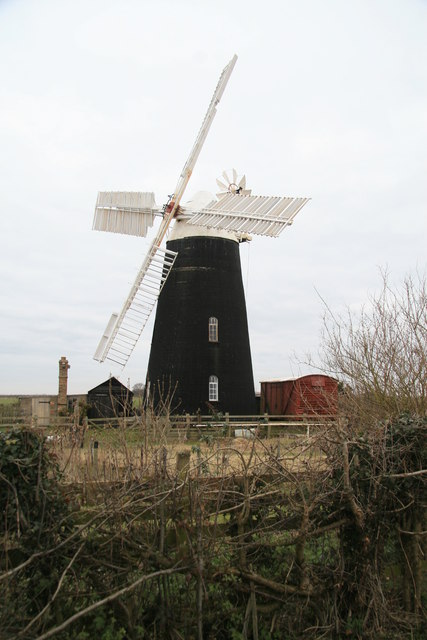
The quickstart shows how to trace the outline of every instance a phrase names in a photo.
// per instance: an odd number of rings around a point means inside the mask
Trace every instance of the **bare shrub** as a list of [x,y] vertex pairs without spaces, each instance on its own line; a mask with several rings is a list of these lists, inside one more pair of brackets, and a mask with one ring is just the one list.
[[382,272],[382,288],[380,293],[370,297],[367,304],[357,314],[348,308],[346,315],[336,315],[325,305],[322,352],[324,367],[341,381],[346,392],[343,397],[352,404],[346,409],[352,413],[352,418],[362,413],[363,417],[384,418],[396,416],[405,411],[418,415],[427,415],[427,289],[425,276],[406,276],[400,287],[392,287],[387,272]]

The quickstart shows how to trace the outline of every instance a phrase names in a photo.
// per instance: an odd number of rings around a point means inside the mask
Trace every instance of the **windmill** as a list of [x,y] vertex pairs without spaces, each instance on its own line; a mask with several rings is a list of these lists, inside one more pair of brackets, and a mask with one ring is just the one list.
[[[237,414],[250,414],[254,412],[255,397],[245,300],[240,266],[239,243],[250,240],[250,233],[277,237],[307,202],[307,198],[253,196],[246,186],[246,178],[238,176],[236,171],[224,172],[217,182],[220,192],[216,197],[202,192],[181,207],[183,195],[237,59],[236,54],[222,72],[201,127],[169,202],[159,210],[152,192],[99,192],[92,229],[145,237],[156,216],[162,217],[159,228],[120,312],[112,314],[94,356],[99,361],[110,360],[124,368],[156,303],[157,308],[147,374],[147,385],[155,405],[173,395],[173,407],[179,412],[206,411],[207,406]],[[162,243],[173,220],[173,225],[164,249]]]

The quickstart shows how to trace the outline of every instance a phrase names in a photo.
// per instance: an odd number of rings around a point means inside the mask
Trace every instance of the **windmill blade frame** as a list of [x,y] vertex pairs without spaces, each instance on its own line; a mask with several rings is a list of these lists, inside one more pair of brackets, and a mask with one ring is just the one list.
[[124,368],[143,330],[176,258],[176,252],[160,249],[161,245],[169,226],[179,209],[179,205],[216,113],[217,107],[226,87],[237,60],[237,54],[230,61],[223,70],[220,76],[198,134],[182,171],[170,203],[165,208],[163,220],[120,313],[112,315],[95,353],[94,358],[102,363],[106,359],[112,360]]
[[172,205],[169,217],[169,223],[173,218],[177,210],[197,160],[217,111],[217,107],[221,99],[237,60],[236,53],[223,70],[218,81],[205,116],[192,148],[181,173],[172,198]]
[[176,252],[152,246],[137,275],[130,292],[119,314],[112,314],[94,355],[94,359],[102,362],[107,359],[118,364],[123,368],[126,364],[144,328],[177,256]]
[[152,227],[155,215],[161,215],[161,211],[157,207],[155,200],[154,193],[150,192],[113,192],[99,192],[96,204],[92,229],[95,230],[144,237],[147,235],[148,227]]
[[197,225],[220,229],[237,233],[252,233],[258,235],[264,235],[272,237],[278,237],[285,227],[290,225],[297,214],[311,198],[275,197],[244,195],[232,193],[227,193],[218,200],[211,203],[199,212],[195,212],[187,222],[192,225]]

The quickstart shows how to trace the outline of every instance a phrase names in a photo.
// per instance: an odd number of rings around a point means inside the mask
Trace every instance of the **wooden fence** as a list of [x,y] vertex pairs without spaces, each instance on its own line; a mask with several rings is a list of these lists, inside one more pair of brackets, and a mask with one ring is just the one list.
[[[193,441],[211,437],[256,437],[270,438],[284,435],[307,436],[335,420],[335,416],[315,416],[309,415],[287,416],[277,416],[268,414],[247,416],[226,414],[218,416],[197,414],[193,415],[188,414],[171,416],[137,415],[122,417],[91,419],[84,418],[82,425],[75,421],[72,416],[52,417],[48,427],[38,427],[47,433],[52,429],[59,429],[65,431],[81,428],[96,432],[101,429],[116,428],[140,428],[156,438],[165,439],[172,442]],[[14,416],[0,416],[0,431],[5,431],[16,426],[37,427],[37,422],[30,417]]]

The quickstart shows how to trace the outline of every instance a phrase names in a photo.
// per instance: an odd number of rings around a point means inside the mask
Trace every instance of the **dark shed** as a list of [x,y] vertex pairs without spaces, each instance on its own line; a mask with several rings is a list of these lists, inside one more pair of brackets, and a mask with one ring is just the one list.
[[87,392],[87,401],[89,406],[88,413],[88,417],[92,419],[101,418],[111,418],[131,415],[133,403],[133,392],[113,376],[96,387]]
[[335,415],[337,411],[338,393],[338,384],[336,379],[325,375],[311,374],[302,377],[283,380],[265,381],[261,382],[261,413],[268,413],[272,415]]

